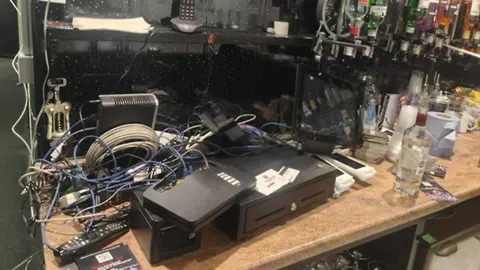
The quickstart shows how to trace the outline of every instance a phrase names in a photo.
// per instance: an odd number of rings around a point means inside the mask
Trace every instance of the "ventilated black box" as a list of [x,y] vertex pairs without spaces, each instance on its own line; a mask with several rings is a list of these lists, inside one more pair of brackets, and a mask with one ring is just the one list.
[[151,264],[156,264],[162,261],[191,252],[200,248],[201,236],[201,231],[194,234],[190,234],[147,210],[143,206],[143,191],[138,190],[133,192],[131,203],[131,229],[135,237],[143,251],[146,257]]

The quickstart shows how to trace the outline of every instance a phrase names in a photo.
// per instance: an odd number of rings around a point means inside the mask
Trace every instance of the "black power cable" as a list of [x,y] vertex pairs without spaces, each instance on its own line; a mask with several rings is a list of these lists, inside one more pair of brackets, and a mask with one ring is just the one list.
[[156,29],[150,33],[145,40],[144,43],[140,49],[136,52],[131,61],[128,68],[120,78],[115,87],[112,93],[114,93],[117,91],[123,80],[129,73],[133,67],[135,61],[143,50],[144,50],[152,36],[156,33],[158,29]]

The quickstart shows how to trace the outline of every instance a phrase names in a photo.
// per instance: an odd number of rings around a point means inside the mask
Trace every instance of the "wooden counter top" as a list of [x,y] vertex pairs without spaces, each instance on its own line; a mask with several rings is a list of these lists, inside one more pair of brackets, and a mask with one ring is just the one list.
[[[370,181],[371,186],[353,189],[343,195],[338,199],[329,202],[280,225],[270,227],[242,242],[234,242],[212,225],[205,229],[200,250],[165,262],[161,265],[154,267],[147,262],[139,246],[131,232],[117,241],[128,245],[145,269],[245,269],[249,268],[268,269],[280,268],[343,246],[410,222],[450,206],[455,203],[441,203],[429,200],[422,192],[417,200],[401,198],[392,191],[394,176],[386,170],[393,165],[385,162],[376,167],[378,175]],[[480,132],[471,134],[460,134],[457,142],[455,156],[450,160],[438,160],[440,164],[448,166],[448,171],[445,179],[434,178],[460,200],[457,203],[480,195],[480,170],[477,166],[480,156]],[[47,236],[52,244],[59,244],[71,238],[75,233],[75,228],[68,226],[61,230],[59,235],[52,234],[56,227],[61,225],[49,224]],[[48,269],[57,269],[52,252],[46,249],[45,260]]]

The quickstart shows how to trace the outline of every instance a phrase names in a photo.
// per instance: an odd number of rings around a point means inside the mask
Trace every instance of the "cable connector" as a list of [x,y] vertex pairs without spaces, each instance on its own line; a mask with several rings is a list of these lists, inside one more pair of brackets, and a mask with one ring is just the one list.
[[59,199],[58,201],[61,208],[66,208],[78,201],[81,196],[81,192],[77,191],[70,193],[65,195],[60,198]]

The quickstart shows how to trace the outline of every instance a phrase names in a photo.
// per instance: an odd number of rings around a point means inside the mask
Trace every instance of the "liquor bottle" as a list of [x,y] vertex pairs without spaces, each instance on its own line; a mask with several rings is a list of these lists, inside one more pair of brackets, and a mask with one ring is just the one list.
[[385,0],[371,0],[370,3],[367,29],[368,27],[368,37],[371,38],[375,39],[376,38],[379,25],[385,20],[385,18],[387,11],[387,1]]
[[363,18],[367,15],[369,3],[368,0],[347,0],[346,7],[346,13],[347,15],[350,19],[350,35],[353,36],[358,36],[360,27],[362,26],[363,22]]
[[419,0],[413,0],[409,1],[407,6],[406,21],[406,33],[410,35],[414,35],[417,24],[421,22],[425,13],[425,9],[419,7]]
[[360,80],[365,84],[363,88],[364,96],[364,102],[362,108],[362,122],[363,130],[365,134],[370,134],[374,133],[377,129],[377,106],[379,103],[381,96],[376,86],[375,86],[373,78],[369,75],[365,74],[361,76]]
[[404,136],[402,144],[402,148],[397,165],[396,178],[394,187],[395,191],[407,197],[417,197],[420,189],[420,184],[424,174],[427,161],[428,161],[430,148],[432,144],[432,137],[425,126],[427,117],[425,113],[419,112],[414,126],[406,130]]
[[426,9],[426,13],[424,18],[421,24],[418,25],[418,29],[423,33],[425,33],[425,37],[426,39],[428,33],[435,33],[434,24],[436,13],[438,3],[434,2],[426,1],[421,1],[420,3],[420,7]]
[[469,41],[474,27],[476,22],[476,16],[471,16],[472,2],[471,0],[467,0],[465,3],[465,8],[464,21],[462,38],[463,40],[468,42]]
[[411,76],[408,88],[408,95],[407,104],[402,106],[397,121],[394,132],[389,144],[389,149],[386,155],[386,159],[393,163],[397,162],[399,156],[401,152],[402,146],[403,137],[406,129],[412,127],[415,123],[415,118],[419,111],[418,106],[419,100],[421,96],[422,91],[422,87],[423,73],[418,71],[414,71]]
[[479,47],[480,43],[480,15],[477,14],[477,16],[475,24],[473,27],[473,36],[472,34],[473,43],[475,47]]
[[441,34],[448,35],[451,21],[453,21],[448,17],[447,10],[448,1],[440,0],[437,6],[437,13],[435,19],[435,24],[437,31]]

